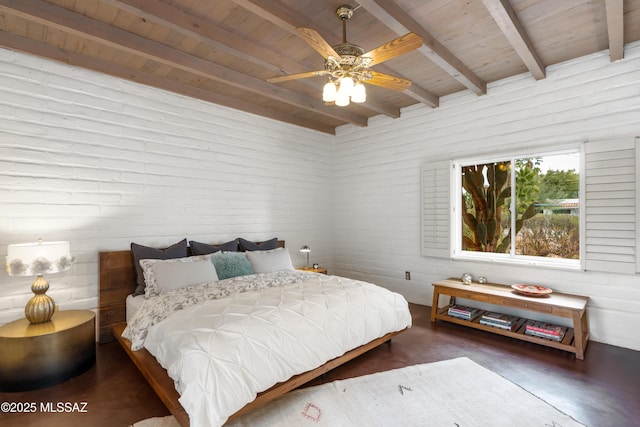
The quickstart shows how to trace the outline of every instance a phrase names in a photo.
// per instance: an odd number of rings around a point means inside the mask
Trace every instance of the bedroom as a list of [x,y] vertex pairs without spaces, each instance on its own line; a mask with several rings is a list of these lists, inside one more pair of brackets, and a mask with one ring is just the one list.
[[[403,108],[401,118],[375,116],[365,128],[347,125],[338,128],[335,136],[283,123],[10,50],[0,50],[2,106],[0,139],[2,202],[0,254],[8,244],[36,240],[69,240],[76,260],[71,272],[50,277],[50,293],[62,309],[95,309],[98,305],[97,251],[126,249],[132,241],[162,247],[186,237],[219,243],[241,235],[257,240],[279,236],[291,248],[310,245],[312,261],[337,274],[378,283],[403,294],[412,303],[431,305],[431,283],[467,271],[480,272],[495,282],[512,283],[527,277],[558,290],[590,296],[591,340],[638,351],[640,344],[637,328],[640,324],[640,281],[636,275],[562,271],[521,267],[505,269],[498,266],[420,256],[420,166],[429,159],[552,145],[639,135],[640,92],[639,88],[640,44],[626,44],[624,60],[612,63],[606,50],[547,67],[545,80],[536,81],[525,73],[490,83],[485,97],[465,91],[442,97],[438,109],[419,105]],[[30,279],[0,278],[0,324],[20,318],[29,295]],[[294,266],[304,265],[304,255],[292,249]],[[405,280],[405,271],[411,271],[411,281]]]

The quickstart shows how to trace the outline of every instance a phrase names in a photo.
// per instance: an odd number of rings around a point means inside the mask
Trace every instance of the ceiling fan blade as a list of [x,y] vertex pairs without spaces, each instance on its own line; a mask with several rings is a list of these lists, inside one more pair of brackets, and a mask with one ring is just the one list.
[[409,80],[371,70],[372,78],[364,82],[366,83],[374,85],[389,89],[395,90],[402,91],[409,88],[413,83]]
[[279,76],[272,77],[267,79],[267,82],[271,83],[275,83],[292,80],[317,76],[322,76],[328,74],[328,72],[324,70],[320,70],[318,71],[313,71],[294,74]]
[[312,29],[304,27],[296,27],[296,32],[312,47],[326,59],[328,56],[332,56],[337,59],[341,57],[335,51],[322,37],[318,32]]
[[408,33],[380,46],[362,55],[373,59],[371,66],[383,62],[420,47],[423,43],[422,37],[414,33]]

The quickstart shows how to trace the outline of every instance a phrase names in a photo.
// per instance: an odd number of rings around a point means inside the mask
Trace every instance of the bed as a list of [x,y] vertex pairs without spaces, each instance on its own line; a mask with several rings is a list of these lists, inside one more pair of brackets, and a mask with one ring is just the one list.
[[[412,325],[407,302],[398,295],[368,283],[340,277],[297,271],[275,271],[219,280],[215,285],[203,285],[207,290],[224,288],[230,295],[189,306],[183,302],[192,300],[191,295],[202,290],[189,288],[168,291],[167,296],[180,299],[179,308],[144,332],[144,344],[150,348],[133,349],[141,346],[138,325],[146,323],[142,308],[128,327],[127,322],[127,301],[137,285],[135,265],[131,250],[99,252],[100,297],[99,318],[99,339],[101,343],[117,340],[166,406],[182,426],[189,426],[191,417],[197,425],[222,424],[268,402],[389,340]],[[223,384],[223,377],[228,376],[226,365],[234,366],[236,359],[228,363],[229,355],[202,356],[199,352],[207,346],[199,342],[191,344],[192,335],[201,335],[202,321],[217,325],[225,319],[234,318],[229,324],[237,325],[240,314],[243,321],[252,321],[247,334],[264,335],[278,347],[286,348],[287,360],[283,369],[277,349],[266,349],[266,342],[248,346],[259,348],[259,362],[270,368],[260,370],[261,379],[253,381],[258,372],[253,372],[248,378],[252,384],[229,387],[211,393],[206,407],[200,402],[183,405],[179,399],[192,395],[214,381]],[[339,301],[339,306],[348,300],[353,304],[365,304],[357,311],[370,316],[365,320],[366,334],[352,333],[348,337],[340,331],[350,328],[333,324],[334,314],[315,313],[315,307],[334,305],[331,301]],[[213,372],[196,379],[198,389],[190,388],[182,377],[194,376],[191,359],[165,359],[176,348],[184,349],[185,355],[175,355],[171,357],[194,357],[199,360],[205,357],[207,368]],[[218,404],[215,397],[232,389],[241,403],[232,402],[233,413],[222,412],[207,420],[208,412],[217,412]],[[317,329],[325,331],[327,336],[309,337],[295,336],[293,348],[286,340],[303,326],[292,319],[305,319],[307,329],[318,323]],[[367,302],[368,296],[379,292],[392,299],[394,314],[388,315],[377,311],[383,304]],[[207,351],[215,351],[223,347],[231,352],[238,334],[235,330],[234,338],[216,342]],[[261,333],[258,325],[274,323],[274,318],[285,327]],[[209,333],[216,336],[229,336],[229,326],[225,325]],[[220,367],[210,361],[224,359],[225,365]],[[337,307],[342,313],[351,311],[349,307]],[[236,292],[240,283],[247,292]],[[277,241],[278,248],[284,249],[284,241]],[[256,361],[258,357],[248,355],[247,359]],[[230,343],[229,347],[221,346],[219,342]],[[239,371],[254,369],[240,366]],[[299,299],[290,303],[290,295]],[[327,301],[317,300],[328,294]],[[359,294],[367,294],[366,298],[358,298]],[[393,317],[387,326],[386,317]],[[292,376],[289,369],[298,369]],[[153,354],[160,355],[161,364]],[[205,342],[214,339],[207,335]],[[356,328],[359,320],[352,320]],[[311,360],[317,353],[319,360]],[[220,405],[230,412],[225,403]],[[270,374],[262,376],[262,370]],[[258,387],[252,396],[252,388]],[[147,308],[154,306],[146,302]],[[301,312],[287,316],[297,310]],[[365,339],[363,343],[353,341]]]

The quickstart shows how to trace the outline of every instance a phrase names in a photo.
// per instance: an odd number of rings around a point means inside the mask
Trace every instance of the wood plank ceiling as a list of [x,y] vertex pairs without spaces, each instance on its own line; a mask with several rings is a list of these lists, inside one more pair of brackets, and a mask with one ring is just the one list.
[[[486,93],[487,83],[526,72],[536,79],[544,79],[546,66],[607,49],[613,62],[624,58],[624,44],[640,40],[640,0],[356,0],[352,1],[284,0],[0,0],[0,46],[64,62],[258,115],[328,133],[347,123],[366,127],[368,118],[380,114],[397,119],[402,108],[419,103],[437,109],[440,97],[467,89],[479,96]],[[340,107],[323,103],[321,91],[327,78],[315,77],[272,84],[265,81],[268,77],[324,69],[324,59],[296,33],[295,28],[301,26],[313,28],[332,46],[342,41],[342,25],[334,13],[344,3],[355,8],[354,16],[347,24],[347,40],[368,51],[408,32],[422,36],[423,43],[420,48],[375,66],[373,70],[412,80],[412,85],[403,91],[394,91],[367,84],[367,103]]]

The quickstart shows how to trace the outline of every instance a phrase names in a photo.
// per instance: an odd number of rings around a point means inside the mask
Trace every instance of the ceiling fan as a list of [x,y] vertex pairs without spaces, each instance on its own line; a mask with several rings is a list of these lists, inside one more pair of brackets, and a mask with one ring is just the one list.
[[336,15],[342,22],[342,43],[332,47],[322,38],[318,32],[310,28],[299,27],[295,30],[306,42],[325,58],[324,70],[313,71],[273,77],[266,80],[272,83],[317,76],[328,76],[329,80],[323,89],[323,100],[327,102],[334,102],[339,106],[346,106],[351,101],[357,103],[366,102],[366,92],[363,82],[389,89],[403,91],[413,83],[409,80],[371,70],[370,67],[393,58],[422,46],[422,38],[414,33],[409,33],[384,44],[366,53],[360,46],[347,42],[346,37],[346,23],[353,15],[354,9],[348,5],[342,5],[336,9]]

